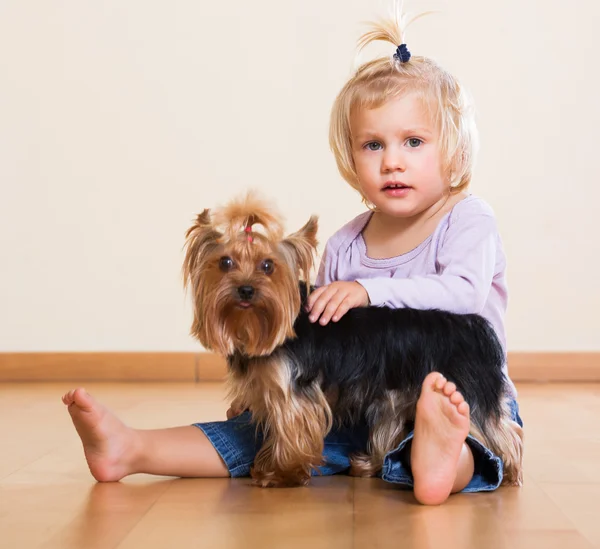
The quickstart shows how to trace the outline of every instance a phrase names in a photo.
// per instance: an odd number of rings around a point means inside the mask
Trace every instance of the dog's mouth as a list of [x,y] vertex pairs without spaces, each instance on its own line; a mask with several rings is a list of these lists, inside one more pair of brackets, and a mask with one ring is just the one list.
[[248,301],[240,301],[236,303],[236,305],[237,307],[243,309],[247,309],[251,307],[252,307],[252,303]]

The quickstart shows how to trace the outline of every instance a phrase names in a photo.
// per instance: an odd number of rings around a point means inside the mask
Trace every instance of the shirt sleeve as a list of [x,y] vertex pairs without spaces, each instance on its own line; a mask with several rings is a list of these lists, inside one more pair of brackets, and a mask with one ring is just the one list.
[[314,286],[319,287],[330,284],[336,280],[337,260],[337,254],[332,251],[331,239],[326,244],[321,260]]
[[495,273],[498,242],[498,235],[495,218],[489,215],[479,214],[456,219],[449,227],[439,250],[437,260],[437,274],[404,278],[374,278],[356,280],[366,289],[372,305],[398,308],[439,309],[457,313],[481,313],[487,300]]

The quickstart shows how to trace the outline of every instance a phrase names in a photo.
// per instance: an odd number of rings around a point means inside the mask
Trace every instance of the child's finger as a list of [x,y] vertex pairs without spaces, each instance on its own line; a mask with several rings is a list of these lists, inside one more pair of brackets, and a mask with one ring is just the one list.
[[308,298],[306,306],[306,311],[310,312],[315,303],[327,288],[327,286],[323,286],[323,287],[318,288],[313,291]]
[[337,292],[329,301],[322,314],[319,321],[321,325],[326,325],[331,319],[338,309],[340,305],[346,297],[339,292]]
[[334,313],[332,317],[332,321],[336,322],[340,320],[349,310],[352,306],[347,296],[340,304],[337,309]]
[[315,322],[322,314],[336,293],[335,288],[329,288],[322,293],[315,302],[310,312],[310,316],[309,318],[311,322]]

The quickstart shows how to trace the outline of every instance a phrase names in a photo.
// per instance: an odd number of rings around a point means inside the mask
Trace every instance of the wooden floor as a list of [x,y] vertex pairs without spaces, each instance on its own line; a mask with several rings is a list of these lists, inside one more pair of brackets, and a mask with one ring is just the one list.
[[[251,487],[247,479],[226,480],[178,479],[137,475],[118,483],[97,484],[89,474],[78,439],[59,396],[72,384],[0,384],[0,549],[54,548],[59,549],[245,548],[375,548],[380,547],[488,549],[503,548],[557,548],[578,549],[600,547],[600,385],[519,385],[521,411],[526,425],[526,482],[522,489],[508,488],[487,494],[454,495],[444,506],[427,508],[416,504],[410,492],[401,491],[381,481],[341,476],[315,479],[309,488],[266,490]],[[226,407],[221,384],[88,384],[86,388],[133,426],[144,428],[164,427],[223,418]]]

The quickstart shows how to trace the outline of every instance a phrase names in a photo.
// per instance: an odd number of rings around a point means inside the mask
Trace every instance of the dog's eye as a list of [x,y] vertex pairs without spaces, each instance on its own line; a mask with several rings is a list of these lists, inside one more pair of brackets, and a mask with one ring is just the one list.
[[269,275],[273,273],[274,269],[274,263],[272,260],[268,259],[266,260],[265,260],[261,263],[260,268],[265,274]]
[[227,272],[231,270],[233,268],[234,264],[233,260],[229,257],[222,257],[219,262],[219,266],[220,268],[223,272]]

